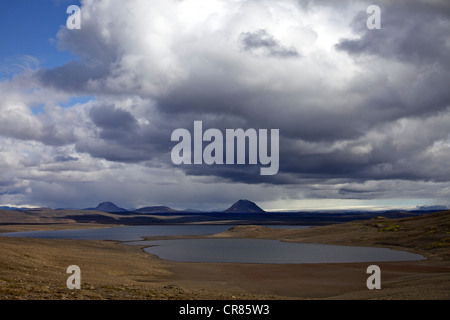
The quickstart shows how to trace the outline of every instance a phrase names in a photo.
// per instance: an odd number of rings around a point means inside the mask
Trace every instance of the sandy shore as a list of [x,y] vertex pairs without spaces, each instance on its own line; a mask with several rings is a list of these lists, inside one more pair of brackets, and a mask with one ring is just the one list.
[[[0,299],[213,299],[416,299],[450,299],[450,266],[448,245],[430,246],[441,231],[448,236],[447,223],[441,223],[442,230],[430,233],[423,221],[415,223],[421,227],[424,239],[412,234],[418,230],[408,226],[408,219],[401,222],[387,220],[360,222],[301,230],[279,230],[256,226],[237,227],[211,237],[239,237],[280,239],[284,241],[300,241],[314,243],[327,243],[390,247],[423,254],[428,260],[401,262],[384,262],[376,263],[381,269],[382,290],[368,290],[366,284],[368,263],[308,264],[280,264],[188,263],[165,261],[144,252],[141,247],[124,245],[109,241],[62,240],[0,237]],[[100,227],[96,225],[53,225],[1,226],[0,232],[43,229],[68,229],[78,227]],[[69,291],[66,286],[67,277],[66,268],[73,264],[80,266],[82,274],[82,289]],[[382,233],[380,229],[394,223],[403,227],[398,232]]]

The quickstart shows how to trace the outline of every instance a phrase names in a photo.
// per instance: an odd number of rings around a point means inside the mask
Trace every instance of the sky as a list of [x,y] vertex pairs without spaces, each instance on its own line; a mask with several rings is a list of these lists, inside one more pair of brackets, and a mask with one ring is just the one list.
[[[128,209],[154,205],[210,210],[226,208],[239,199],[250,199],[266,210],[372,209],[403,208],[431,205],[450,205],[450,165],[450,3],[446,0],[351,1],[317,0],[73,0],[1,0],[0,10],[0,205],[87,208],[108,200]],[[202,121],[203,129],[279,129],[279,172],[274,175],[260,175],[260,166],[252,164],[174,164],[170,153],[177,143],[171,140],[172,131],[182,127],[193,133],[194,121]],[[67,7],[77,5],[81,8],[80,29],[67,29]],[[369,28],[367,22],[373,15],[366,9],[373,4],[380,8],[380,29]]]

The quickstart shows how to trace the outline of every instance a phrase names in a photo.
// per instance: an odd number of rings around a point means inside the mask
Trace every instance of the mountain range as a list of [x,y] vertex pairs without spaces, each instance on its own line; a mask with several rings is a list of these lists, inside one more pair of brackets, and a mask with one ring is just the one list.
[[164,206],[148,206],[131,210],[119,207],[111,201],[99,203],[95,208],[80,209],[70,208],[53,209],[44,207],[38,208],[28,208],[20,209],[9,206],[0,210],[0,225],[17,223],[24,224],[84,223],[137,225],[203,223],[224,224],[266,224],[271,225],[282,224],[309,225],[307,226],[332,224],[356,220],[365,220],[382,216],[386,218],[403,218],[422,215],[437,211],[441,211],[439,207],[416,208],[416,210],[408,210],[358,211],[307,211],[283,212],[265,211],[250,200],[240,200],[224,210],[202,211],[193,209],[179,210]]
[[97,207],[93,208],[87,208],[83,210],[94,210],[111,213],[124,212],[128,212],[128,210],[119,207],[112,202],[108,202],[103,202],[97,205]]
[[[201,213],[202,211],[193,209],[179,210],[175,209],[165,206],[148,206],[133,210],[129,210],[119,207],[111,201],[99,203],[96,208],[87,208],[82,210],[93,210],[105,212],[110,213],[125,213],[129,212],[145,214],[153,214],[176,213]],[[253,202],[248,200],[243,200],[241,199],[233,204],[227,209],[219,212],[226,213],[265,213],[265,211],[258,206]]]

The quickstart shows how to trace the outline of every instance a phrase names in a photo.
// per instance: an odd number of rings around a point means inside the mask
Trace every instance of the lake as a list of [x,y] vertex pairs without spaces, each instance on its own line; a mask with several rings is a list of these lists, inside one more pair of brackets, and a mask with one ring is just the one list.
[[[23,237],[63,239],[104,240],[113,240],[123,242],[123,244],[147,246],[144,250],[150,254],[154,254],[165,260],[188,262],[254,263],[294,264],[299,263],[328,263],[394,261],[401,261],[424,260],[423,256],[416,254],[384,248],[344,246],[289,242],[284,242],[276,240],[254,239],[186,239],[142,241],[143,237],[148,236],[206,235],[222,232],[229,229],[232,225],[153,225],[149,226],[132,226],[92,229],[41,231],[4,233],[0,235],[12,237]],[[279,228],[307,228],[307,226],[275,226]]]
[[348,246],[287,242],[275,240],[255,239],[180,239],[178,240],[164,240],[132,242],[128,244],[149,245],[144,250],[149,253],[154,254],[163,259],[168,260],[186,262],[210,262],[233,263],[272,263],[276,264],[321,263],[367,262],[384,261],[400,261],[423,260],[423,256],[416,254],[384,248]]
[[20,232],[4,233],[0,235],[12,237],[26,237],[37,238],[60,239],[102,240],[128,241],[139,240],[146,236],[166,236],[189,235],[196,235],[213,234],[225,231],[232,227],[232,225],[146,225],[144,226],[129,226],[105,228],[87,229],[62,230],[40,231],[32,231]]

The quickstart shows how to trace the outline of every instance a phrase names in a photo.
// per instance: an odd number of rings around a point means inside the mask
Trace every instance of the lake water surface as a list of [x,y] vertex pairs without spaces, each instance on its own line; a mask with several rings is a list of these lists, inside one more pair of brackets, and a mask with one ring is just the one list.
[[[399,261],[424,260],[423,256],[416,254],[383,248],[347,246],[286,242],[276,240],[254,239],[187,239],[142,241],[143,237],[148,236],[206,235],[218,233],[229,229],[233,225],[172,225],[152,226],[132,226],[94,229],[60,230],[5,233],[0,235],[12,237],[24,237],[62,239],[109,240],[121,241],[128,245],[139,245],[147,246],[144,250],[150,254],[154,254],[163,259],[175,261],[192,262],[252,263],[333,263],[356,262]],[[275,226],[279,228],[307,228],[307,226]]]
[[421,255],[384,248],[344,246],[289,242],[284,242],[276,240],[256,239],[182,239],[178,240],[163,240],[134,242],[129,244],[148,245],[144,250],[149,253],[154,254],[165,260],[188,262],[254,263],[272,263],[276,264],[303,263],[334,263],[357,262],[394,261],[408,261],[425,259]]
[[145,225],[143,226],[127,226],[106,228],[86,229],[62,230],[40,231],[32,231],[20,232],[4,233],[0,235],[12,237],[28,237],[37,238],[60,239],[102,240],[130,241],[143,239],[146,236],[165,236],[188,235],[196,235],[213,234],[225,231],[234,226],[231,225]]

